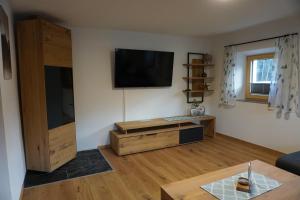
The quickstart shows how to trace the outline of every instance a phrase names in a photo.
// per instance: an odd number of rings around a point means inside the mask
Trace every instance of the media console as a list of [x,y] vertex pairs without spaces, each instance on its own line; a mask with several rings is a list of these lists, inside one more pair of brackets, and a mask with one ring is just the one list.
[[211,137],[215,137],[215,117],[206,115],[204,116],[191,117],[189,116],[177,116],[173,118],[160,118],[147,120],[133,121],[121,122],[115,123],[117,130],[110,131],[110,136],[111,146],[117,155],[124,155],[146,151],[175,146],[199,141],[203,139],[203,134]]

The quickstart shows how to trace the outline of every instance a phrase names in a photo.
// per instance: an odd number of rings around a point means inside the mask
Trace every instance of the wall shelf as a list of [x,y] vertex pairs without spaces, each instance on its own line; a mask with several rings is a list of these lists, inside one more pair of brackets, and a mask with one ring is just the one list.
[[[187,64],[183,64],[183,66],[187,68],[187,73],[185,77],[181,78],[187,82],[187,89],[182,91],[186,94],[187,99],[187,103],[202,103],[204,100],[204,94],[213,92],[214,91],[208,87],[210,86],[206,83],[211,83],[214,79],[214,77],[208,76],[207,78],[207,73],[209,68],[214,67],[214,65],[211,61],[212,59],[211,55],[202,53],[196,53],[188,52],[187,57]],[[193,98],[193,100],[190,99]]]
[[214,90],[183,90],[183,92],[188,93],[203,93],[214,92]]
[[212,67],[215,65],[213,64],[183,64],[183,66],[193,68],[197,68],[208,67]]
[[185,80],[200,80],[211,81],[215,78],[213,77],[181,77]]

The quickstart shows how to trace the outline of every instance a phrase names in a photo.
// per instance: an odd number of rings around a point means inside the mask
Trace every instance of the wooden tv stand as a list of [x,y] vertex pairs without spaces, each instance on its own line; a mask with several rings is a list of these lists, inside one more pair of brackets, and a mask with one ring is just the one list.
[[[185,119],[173,120],[168,120],[165,118],[159,118],[147,120],[131,121],[114,123],[117,129],[110,132],[110,136],[111,146],[115,153],[119,155],[124,155],[146,151],[179,145],[184,143],[181,142],[182,134],[189,134],[192,142],[198,141],[202,139],[204,135],[212,137],[215,137],[215,116],[203,115],[205,116],[201,116],[193,117],[193,119],[186,119],[187,116],[176,116],[185,118]],[[189,142],[189,138],[185,142],[185,144]],[[199,124],[195,124],[195,121],[200,122]]]

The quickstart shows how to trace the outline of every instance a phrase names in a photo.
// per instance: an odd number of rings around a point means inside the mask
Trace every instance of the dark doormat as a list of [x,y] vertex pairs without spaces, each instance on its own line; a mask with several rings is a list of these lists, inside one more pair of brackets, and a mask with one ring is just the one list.
[[41,185],[69,179],[90,175],[103,172],[112,171],[112,168],[98,149],[92,149],[94,150],[81,151],[77,153],[77,157],[54,171],[50,173],[40,172],[28,170],[25,177],[24,184],[24,188]]

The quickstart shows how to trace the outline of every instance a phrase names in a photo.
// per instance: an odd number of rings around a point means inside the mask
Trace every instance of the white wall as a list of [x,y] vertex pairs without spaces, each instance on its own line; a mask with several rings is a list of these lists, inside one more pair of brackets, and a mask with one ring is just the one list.
[[[212,111],[217,116],[217,121],[216,128],[217,132],[223,133],[238,138],[284,152],[288,153],[294,151],[300,150],[300,119],[293,115],[292,115],[290,120],[278,119],[275,116],[275,112],[269,111],[268,112],[266,104],[261,104],[245,102],[238,102],[235,108],[220,108],[218,105],[218,98],[220,87],[220,76],[223,65],[223,56],[224,46],[229,44],[249,41],[276,36],[289,33],[300,32],[300,16],[295,16],[284,19],[260,25],[246,29],[234,32],[213,37],[213,43],[214,58],[216,58],[216,79],[215,86],[217,90],[211,99]],[[273,41],[266,41],[268,42],[263,42],[239,46],[237,50],[243,52],[258,49],[270,48],[274,47]],[[244,77],[240,77],[240,81],[245,82]],[[241,76],[244,74],[238,74]]]
[[[20,193],[22,188],[25,172],[25,166],[21,127],[18,94],[17,75],[16,64],[15,51],[12,14],[9,2],[5,0],[0,0],[1,5],[3,6],[9,18],[10,30],[10,40],[11,56],[12,72],[13,70],[12,80],[3,80],[3,71],[2,54],[0,54],[0,76],[1,98],[1,107],[0,111],[2,111],[0,119],[2,121],[1,126],[2,124],[0,138],[1,150],[0,155],[1,153],[1,165],[6,165],[7,169],[2,177],[2,172],[1,170],[0,185],[6,184],[4,188],[0,187],[0,199],[7,200],[11,199],[15,200],[19,199]],[[6,194],[10,196],[2,197],[2,194]],[[11,191],[7,191],[8,187]],[[5,151],[6,155],[3,155]],[[6,191],[2,191],[2,189],[6,190]]]
[[[78,150],[88,149],[109,143],[109,130],[112,130],[114,122],[118,122],[123,120],[123,103],[125,103],[125,120],[145,119],[150,118],[186,114],[187,110],[186,98],[182,91],[186,86],[186,82],[181,78],[185,75],[186,69],[181,65],[186,62],[187,51],[200,52],[210,52],[209,43],[205,40],[200,39],[145,33],[121,31],[107,31],[94,29],[74,28],[72,30],[74,79],[77,138]],[[172,87],[158,88],[128,89],[124,90],[125,96],[125,101],[123,101],[123,89],[113,89],[112,78],[113,54],[115,48],[127,48],[153,50],[170,51],[175,52],[173,78]]]
[[[0,183],[0,200],[11,199],[11,194],[10,185],[9,174],[7,156],[7,150],[4,128],[3,112],[2,105],[2,98],[0,93],[0,178],[1,176]],[[0,92],[1,94],[1,89]]]

